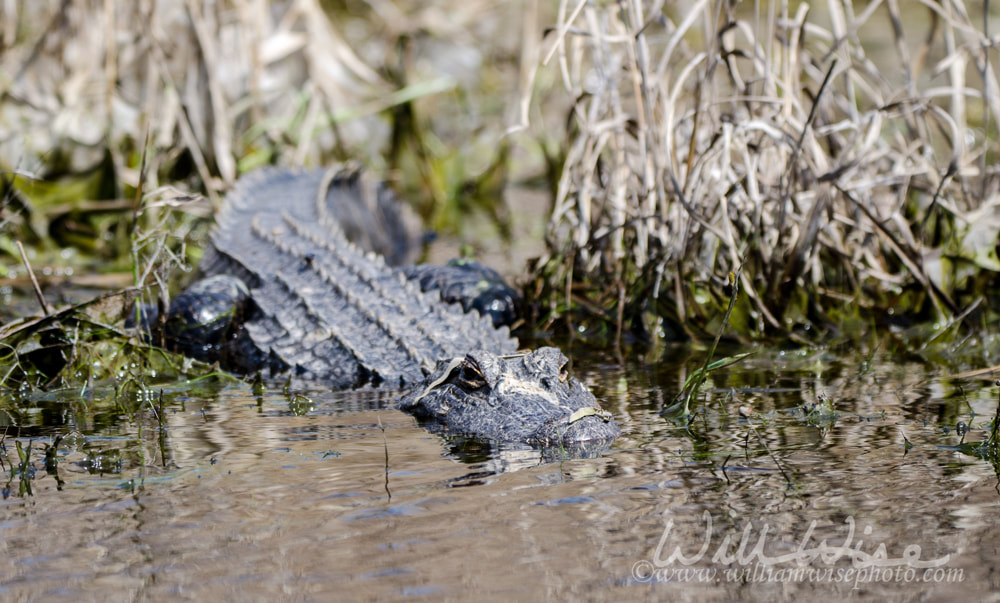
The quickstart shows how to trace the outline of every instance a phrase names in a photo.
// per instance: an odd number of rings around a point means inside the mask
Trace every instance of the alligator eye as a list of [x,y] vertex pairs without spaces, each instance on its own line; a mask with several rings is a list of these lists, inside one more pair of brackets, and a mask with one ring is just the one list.
[[478,364],[473,361],[466,359],[452,371],[449,381],[466,390],[473,390],[481,388],[487,385],[486,379]]
[[568,367],[568,362],[565,362],[560,365],[558,377],[560,382],[564,383],[568,380],[569,376]]

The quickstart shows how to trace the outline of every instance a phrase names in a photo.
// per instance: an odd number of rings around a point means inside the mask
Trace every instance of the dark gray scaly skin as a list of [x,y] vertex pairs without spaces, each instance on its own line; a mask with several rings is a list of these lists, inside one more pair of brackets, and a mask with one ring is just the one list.
[[491,317],[495,326],[512,325],[516,320],[517,293],[506,284],[501,276],[494,270],[474,262],[463,260],[452,260],[447,266],[427,265],[413,265],[404,267],[403,271],[407,278],[418,282],[424,291],[437,290],[442,300],[449,303],[460,304],[465,312],[477,311],[482,315]]
[[470,353],[463,357],[441,362],[434,374],[400,400],[400,409],[455,431],[473,428],[475,435],[496,440],[517,441],[544,447],[561,446],[573,448],[594,440],[610,440],[620,434],[618,428],[606,411],[601,410],[592,393],[566,371],[567,359],[557,348],[544,347],[532,352],[507,356],[501,356],[481,351]]
[[257,310],[243,328],[257,348],[306,378],[325,382],[336,388],[358,387],[371,382],[406,386],[433,369],[438,359],[462,354],[471,349],[488,349],[503,353],[515,352],[517,345],[505,328],[494,329],[487,319],[440,302],[434,293],[425,293],[398,270],[388,267],[382,256],[364,252],[348,241],[330,207],[339,203],[337,195],[374,195],[375,186],[355,172],[336,173],[330,180],[327,172],[264,169],[244,177],[227,197],[212,238],[212,252],[204,273],[232,273],[247,284]]
[[[544,446],[613,440],[620,432],[584,385],[565,375],[566,358],[555,348],[543,348],[531,353],[515,354],[518,344],[505,327],[495,328],[490,317],[444,302],[436,291],[422,292],[419,275],[410,281],[401,269],[389,266],[382,255],[363,251],[346,237],[343,224],[358,231],[352,234],[354,241],[368,230],[388,230],[390,236],[370,235],[363,245],[402,257],[404,231],[391,212],[394,201],[387,189],[348,168],[312,171],[264,168],[242,178],[226,198],[200,269],[213,280],[198,282],[182,296],[199,297],[206,291],[239,289],[238,283],[226,281],[235,277],[249,289],[250,307],[238,335],[222,347],[206,340],[203,351],[226,347],[229,367],[245,372],[269,368],[274,372],[291,370],[306,379],[324,382],[335,388],[354,388],[368,385],[409,386],[414,389],[400,402],[401,409],[436,422],[457,433]],[[364,225],[376,213],[379,229]]]

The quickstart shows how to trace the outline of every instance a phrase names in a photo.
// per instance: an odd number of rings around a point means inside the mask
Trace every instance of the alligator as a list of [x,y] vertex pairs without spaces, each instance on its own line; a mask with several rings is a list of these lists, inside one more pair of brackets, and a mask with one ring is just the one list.
[[614,440],[620,429],[585,385],[567,374],[567,358],[555,347],[521,353],[507,326],[514,296],[496,273],[473,263],[443,267],[400,267],[408,260],[414,238],[401,205],[386,184],[373,180],[356,167],[339,166],[323,170],[263,168],[242,177],[227,195],[199,268],[204,276],[176,298],[161,323],[165,339],[181,351],[244,374],[267,370],[272,375],[292,374],[339,389],[370,387],[410,388],[398,403],[398,408],[452,434],[547,447],[572,447]]

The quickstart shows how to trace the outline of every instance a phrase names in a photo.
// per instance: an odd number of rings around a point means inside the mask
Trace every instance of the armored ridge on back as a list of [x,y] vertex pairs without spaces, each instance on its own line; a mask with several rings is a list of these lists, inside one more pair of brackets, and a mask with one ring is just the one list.
[[[349,167],[315,171],[268,168],[244,176],[228,195],[200,269],[207,276],[174,300],[165,331],[184,352],[244,373],[265,369],[278,373],[291,370],[303,378],[324,382],[337,389],[367,386],[413,387],[399,408],[463,434],[547,446],[613,440],[620,432],[586,387],[565,373],[566,358],[554,347],[516,355],[517,343],[505,326],[495,327],[492,318],[441,300],[449,282],[495,273],[479,267],[416,267],[407,271],[388,265],[381,252],[397,263],[405,259],[407,231],[400,206],[387,188]],[[485,276],[487,307],[504,297]],[[441,289],[422,290],[421,285]]]

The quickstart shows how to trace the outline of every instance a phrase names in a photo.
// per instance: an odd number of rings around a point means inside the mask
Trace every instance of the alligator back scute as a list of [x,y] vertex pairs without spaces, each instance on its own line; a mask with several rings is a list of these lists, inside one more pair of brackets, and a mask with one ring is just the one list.
[[[402,385],[412,383],[434,368],[437,360],[462,355],[470,349],[485,349],[504,354],[516,350],[517,344],[505,328],[495,329],[489,319],[442,302],[436,292],[425,293],[398,270],[387,265],[384,258],[349,242],[339,222],[342,213],[333,208],[347,206],[357,214],[351,221],[356,223],[366,195],[383,195],[382,189],[356,170],[309,171],[267,167],[243,177],[227,197],[202,268],[206,272],[229,272],[241,278],[250,288],[258,312],[245,327],[254,344],[303,374],[341,388],[382,381]],[[379,198],[381,211],[391,211],[385,198]]]

